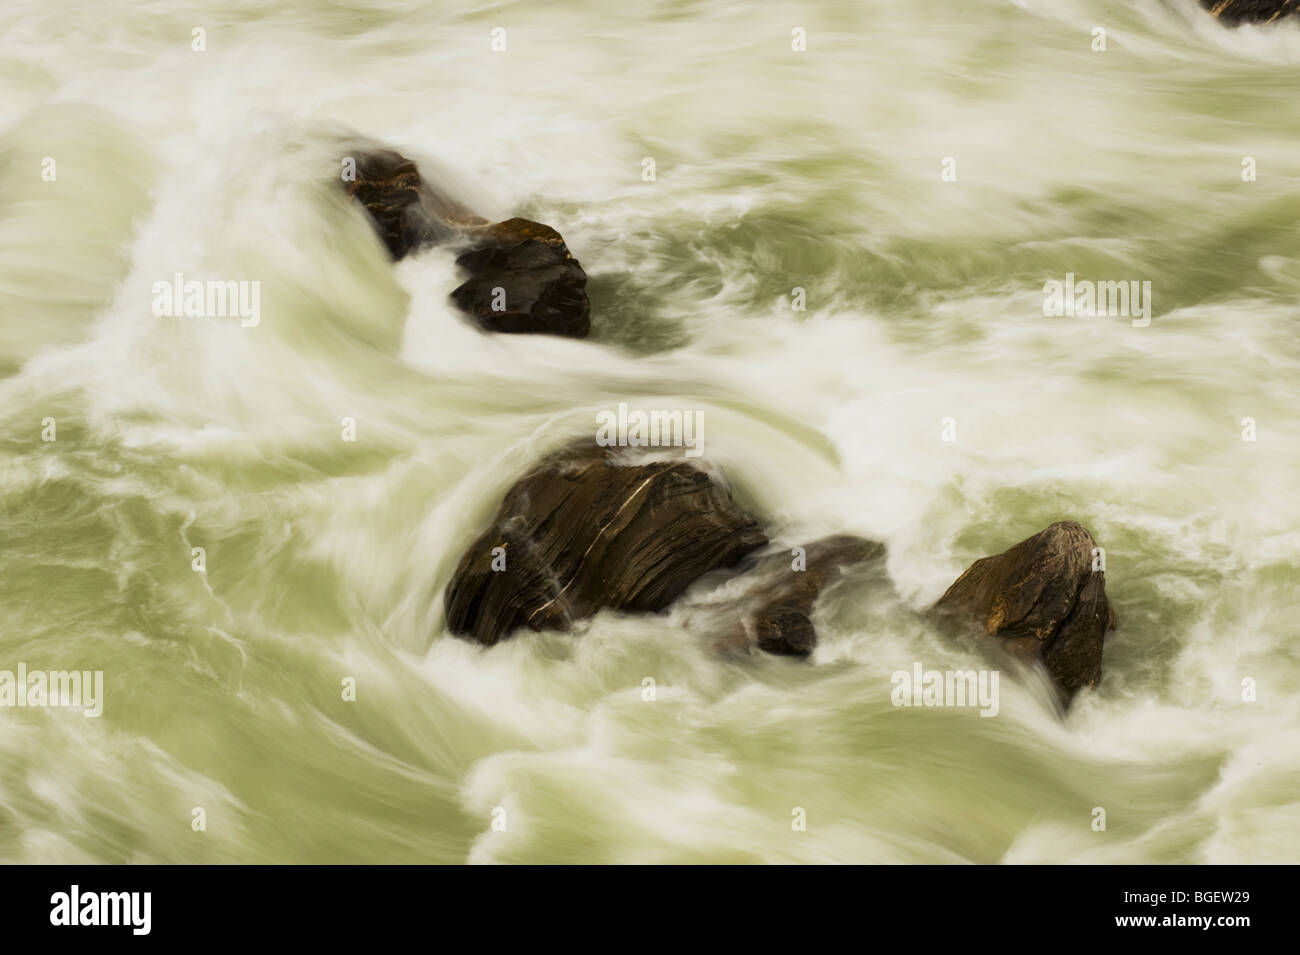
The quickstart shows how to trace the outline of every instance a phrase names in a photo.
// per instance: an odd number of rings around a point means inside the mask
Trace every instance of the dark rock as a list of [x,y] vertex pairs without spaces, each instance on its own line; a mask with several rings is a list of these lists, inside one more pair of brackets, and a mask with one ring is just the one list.
[[589,300],[585,290],[587,276],[558,233],[548,226],[516,217],[485,228],[475,247],[459,256],[456,263],[470,273],[470,278],[450,294],[453,301],[485,330],[509,333],[546,333],[578,338],[585,337],[590,330]]
[[[624,464],[605,449],[585,443],[550,455],[509,490],[492,523],[465,551],[446,590],[446,622],[451,631],[491,646],[520,627],[563,630],[604,608],[634,612],[657,612],[667,607],[697,578],[715,568],[730,566],[767,542],[759,523],[735,507],[728,491],[702,470],[682,460]],[[493,570],[494,547],[505,550],[505,570]]]
[[1235,25],[1242,23],[1267,23],[1300,12],[1300,0],[1201,0],[1201,5],[1219,19],[1224,22]]
[[804,549],[804,570],[795,570],[791,552],[785,552],[764,558],[752,573],[762,579],[757,589],[764,595],[759,608],[747,617],[748,630],[757,648],[772,654],[805,657],[815,648],[817,637],[811,618],[816,601],[826,586],[850,566],[883,560],[885,550],[882,544],[846,535],[836,535],[808,544]]
[[471,276],[450,294],[453,302],[484,330],[508,333],[540,333],[579,338],[588,335],[590,306],[586,290],[587,276],[557,231],[543,224],[516,217],[493,225],[421,177],[415,162],[391,149],[353,149],[356,179],[343,181],[344,190],[364,206],[378,234],[395,261],[427,245],[457,242],[472,246],[458,257],[457,264]]
[[952,585],[934,607],[940,615],[960,625],[979,624],[984,635],[995,639],[1004,650],[1021,663],[1043,662],[1067,701],[1082,687],[1094,687],[1100,679],[1103,643],[1106,631],[1115,625],[1115,618],[1105,592],[1104,572],[1093,570],[1095,539],[1082,525],[1074,522],[1057,522],[999,555],[978,559]]
[[758,648],[770,654],[787,656],[806,657],[811,654],[817,643],[817,633],[810,616],[811,611],[787,608],[775,608],[757,616],[754,621],[754,634]]
[[416,163],[391,149],[354,150],[356,179],[343,181],[344,190],[365,207],[378,233],[395,260],[423,246],[443,242],[453,237],[460,227],[485,224],[487,220],[480,218],[421,178]]

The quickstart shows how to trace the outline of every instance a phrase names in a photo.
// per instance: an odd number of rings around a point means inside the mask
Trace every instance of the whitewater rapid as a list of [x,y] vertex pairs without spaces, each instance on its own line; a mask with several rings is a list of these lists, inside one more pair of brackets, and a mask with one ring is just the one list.
[[[803,4],[798,10],[719,2],[621,8],[584,0],[462,8],[428,3],[149,2],[91,8],[61,0],[8,0],[0,25],[0,666],[103,670],[104,713],[0,709],[0,860],[31,862],[1292,862],[1300,855],[1300,657],[1297,653],[1300,234],[1300,25],[1225,30],[1191,3],[1070,0]],[[887,543],[893,590],[848,582],[822,597],[813,660],[720,659],[691,598],[661,617],[602,614],[570,634],[525,634],[487,650],[445,634],[441,596],[457,560],[525,466],[622,403],[702,410],[708,422],[706,456],[781,542],[849,532]],[[1042,679],[1002,679],[999,715],[891,705],[895,670],[983,666],[918,616],[968,564],[1061,519],[1080,520],[1106,549],[1107,590],[1120,622],[1107,641],[1101,684],[1062,715]],[[592,336],[584,341],[480,334],[446,300],[459,280],[451,252],[435,248],[396,264],[336,184],[339,140],[358,134],[392,145],[483,217],[522,215],[556,226],[591,278]],[[261,323],[154,315],[152,286],[176,274],[260,282]],[[1043,283],[1066,277],[1151,282],[1152,319],[1045,317]]]

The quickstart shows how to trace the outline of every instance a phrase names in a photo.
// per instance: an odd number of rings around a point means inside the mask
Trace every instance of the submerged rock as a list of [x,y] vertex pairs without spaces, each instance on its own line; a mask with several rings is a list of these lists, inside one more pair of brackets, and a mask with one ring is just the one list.
[[998,555],[976,560],[952,585],[934,607],[937,612],[959,624],[973,622],[1016,659],[1025,663],[1041,660],[1068,701],[1081,687],[1094,687],[1100,679],[1103,643],[1106,631],[1115,625],[1114,614],[1105,592],[1104,571],[1093,570],[1095,540],[1083,526],[1075,522],[1058,522]]
[[366,209],[380,237],[396,261],[423,246],[443,242],[453,237],[461,227],[484,224],[488,221],[475,215],[463,206],[422,179],[415,162],[392,150],[379,149],[367,151],[356,150],[351,158],[355,161],[355,180],[343,179],[344,190]]
[[803,547],[801,557],[789,551],[763,558],[749,574],[757,578],[755,588],[763,593],[758,609],[744,616],[744,634],[739,634],[727,645],[754,646],[770,654],[803,657],[809,656],[817,643],[817,634],[811,618],[817,600],[826,586],[850,567],[883,560],[885,550],[882,544],[847,535],[836,535],[820,539]]
[[1267,23],[1300,12],[1300,0],[1200,0],[1202,6],[1222,21],[1235,25],[1245,22],[1250,23]]
[[517,217],[492,225],[422,178],[415,162],[391,149],[354,150],[355,179],[343,178],[344,190],[365,208],[379,236],[396,261],[427,245],[458,243],[471,245],[457,260],[458,265],[470,273],[470,278],[451,293],[452,301],[483,330],[508,333],[540,333],[582,338],[588,334],[590,305],[586,290],[587,276],[556,230],[546,225]]
[[588,277],[568,249],[559,233],[545,225],[517,217],[485,228],[475,247],[459,256],[456,263],[472,276],[450,294],[453,301],[485,330],[508,333],[546,333],[579,338],[589,333],[589,300],[585,290]]
[[733,564],[768,541],[758,522],[735,507],[728,491],[705,472],[682,460],[626,464],[606,449],[586,444],[551,454],[509,490],[490,526],[467,547],[446,590],[447,626],[452,632],[491,646],[520,627],[563,630],[604,608],[645,613],[663,610],[703,573]]

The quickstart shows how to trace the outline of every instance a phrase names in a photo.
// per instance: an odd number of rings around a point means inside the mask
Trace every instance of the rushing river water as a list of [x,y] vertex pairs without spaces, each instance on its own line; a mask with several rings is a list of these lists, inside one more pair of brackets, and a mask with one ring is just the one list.
[[[1300,24],[1230,31],[1187,2],[1075,0],[740,3],[515,2],[470,13],[416,0],[101,4],[6,0],[0,32],[0,668],[102,670],[103,716],[62,708],[0,710],[0,858],[12,862],[1055,862],[1284,862],[1300,857],[1300,495],[1300,108]],[[487,650],[445,633],[442,595],[456,561],[524,467],[622,402],[702,411],[707,459],[725,470],[738,500],[787,544],[844,531],[886,542],[895,592],[846,579],[823,597],[813,660],[718,658],[690,599],[663,616],[600,615],[571,634],[525,634]],[[1107,640],[1102,683],[1061,714],[1042,679],[1003,679],[997,718],[968,709],[894,707],[892,672],[983,665],[918,616],[968,563],[1066,517],[1084,522],[1106,549],[1107,587],[1120,623]],[[589,340],[479,334],[451,306],[453,253],[437,248],[392,265],[364,217],[337,189],[339,137],[356,133],[393,145],[483,216],[523,215],[557,226],[590,275],[593,327]],[[260,282],[260,320],[155,316],[153,284],[175,275]],[[1044,316],[1044,284],[1075,280],[1150,282],[1151,318]]]

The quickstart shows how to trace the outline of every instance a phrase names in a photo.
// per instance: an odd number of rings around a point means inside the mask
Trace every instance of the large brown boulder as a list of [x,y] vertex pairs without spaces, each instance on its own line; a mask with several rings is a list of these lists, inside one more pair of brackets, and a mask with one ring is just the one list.
[[1242,23],[1268,23],[1296,13],[1300,11],[1300,0],[1201,0],[1201,5],[1222,21],[1234,25]]
[[491,523],[466,549],[446,590],[446,624],[453,633],[469,636],[484,644],[494,644],[519,628],[563,630],[604,608],[634,612],[657,612],[667,607],[693,582],[711,569],[730,566],[768,541],[759,523],[735,506],[727,489],[685,459],[626,464],[609,450],[585,443],[550,455],[509,490]]
[[421,176],[415,161],[389,149],[353,149],[353,168],[344,167],[343,189],[363,206],[383,243],[396,261],[426,246],[438,244],[468,246],[456,262],[470,277],[450,294],[453,302],[483,330],[508,333],[540,333],[582,338],[590,329],[586,274],[557,231],[547,225],[520,218],[490,224]]
[[956,580],[934,607],[939,614],[962,627],[975,626],[1019,662],[1041,661],[1068,701],[1081,687],[1094,687],[1100,679],[1104,635],[1116,622],[1105,592],[1104,571],[1094,569],[1096,543],[1090,533],[1077,522],[1058,522],[998,555],[977,560]]

